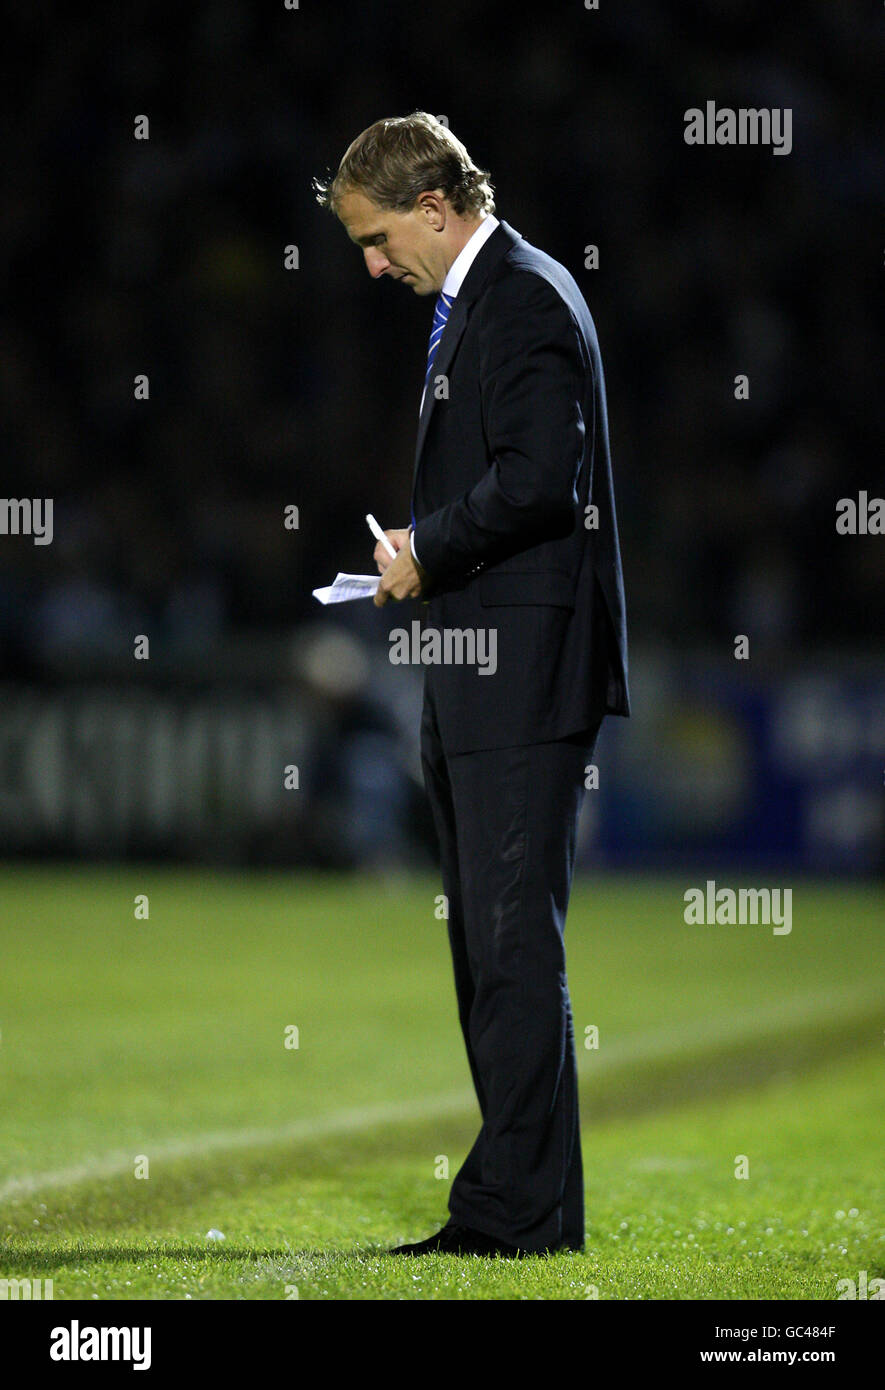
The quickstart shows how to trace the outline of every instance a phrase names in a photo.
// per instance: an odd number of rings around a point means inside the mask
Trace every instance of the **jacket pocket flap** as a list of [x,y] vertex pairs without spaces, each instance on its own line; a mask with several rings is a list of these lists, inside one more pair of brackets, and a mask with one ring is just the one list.
[[569,575],[561,571],[541,571],[537,572],[490,572],[479,575],[480,600],[483,606],[508,605],[550,605],[575,609],[574,583]]

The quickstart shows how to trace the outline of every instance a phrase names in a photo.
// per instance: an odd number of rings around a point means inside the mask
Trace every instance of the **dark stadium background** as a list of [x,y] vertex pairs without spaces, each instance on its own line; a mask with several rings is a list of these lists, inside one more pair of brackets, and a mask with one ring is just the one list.
[[[411,606],[379,614],[367,603],[322,612],[310,593],[340,570],[371,569],[367,510],[389,527],[406,521],[430,305],[386,281],[374,284],[340,226],[314,203],[310,178],[335,167],[348,142],[372,120],[422,107],[445,117],[495,183],[498,214],[574,272],[596,320],[605,365],[627,597],[635,718],[608,722],[598,751],[602,788],[588,795],[581,860],[588,865],[777,868],[827,873],[880,874],[883,864],[885,537],[836,535],[837,499],[883,493],[881,19],[863,5],[742,3],[485,5],[222,4],[16,7],[6,15],[5,152],[0,211],[4,282],[0,351],[5,496],[54,498],[54,543],[0,536],[0,847],[6,856],[142,857],[331,866],[431,864],[434,850],[417,774],[418,674],[388,664],[387,630],[413,618]],[[719,106],[791,107],[793,152],[685,145],[683,112],[713,98]],[[734,661],[737,633],[750,636],[750,661]],[[137,374],[150,376],[150,401],[132,398]],[[136,115],[149,115],[150,141],[132,138]],[[135,635],[150,637],[150,660],[133,659]],[[750,400],[734,400],[736,374],[750,376]],[[585,246],[599,246],[599,269],[584,269]],[[285,246],[298,246],[298,270],[283,269]],[[282,525],[289,505],[300,509],[297,533]],[[299,789],[284,789],[284,767],[295,765]]]

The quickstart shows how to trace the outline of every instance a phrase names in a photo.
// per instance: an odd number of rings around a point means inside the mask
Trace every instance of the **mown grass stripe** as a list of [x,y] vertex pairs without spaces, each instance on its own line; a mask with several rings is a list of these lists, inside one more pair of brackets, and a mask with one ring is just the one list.
[[[863,1045],[881,1024],[880,990],[846,988],[832,994],[819,992],[773,1003],[751,1015],[706,1019],[605,1042],[597,1052],[580,1051],[581,1104],[585,1115],[652,1109],[684,1099],[707,1087],[743,1089],[783,1070],[785,1066],[801,1067]],[[200,1159],[217,1152],[313,1143],[383,1127],[403,1126],[467,1115],[476,1105],[472,1089],[466,1087],[444,1094],[339,1110],[326,1115],[306,1116],[281,1126],[219,1130],[143,1144],[153,1161]],[[54,1170],[9,1178],[0,1185],[0,1201],[9,1201],[43,1191],[132,1175],[133,1154],[117,1150]],[[621,1072],[629,1074],[628,1085],[620,1095],[615,1090]]]

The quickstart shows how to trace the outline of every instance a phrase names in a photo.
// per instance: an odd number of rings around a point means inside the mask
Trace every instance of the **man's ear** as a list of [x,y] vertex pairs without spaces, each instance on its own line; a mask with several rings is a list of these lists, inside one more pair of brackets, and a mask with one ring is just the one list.
[[447,218],[447,209],[445,197],[441,190],[426,190],[419,195],[417,202],[428,226],[437,231],[444,230]]

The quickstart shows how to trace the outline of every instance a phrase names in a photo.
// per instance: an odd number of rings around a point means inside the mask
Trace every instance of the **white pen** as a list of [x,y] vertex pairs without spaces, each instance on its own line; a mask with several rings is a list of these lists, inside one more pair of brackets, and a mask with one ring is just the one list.
[[374,537],[383,544],[390,556],[395,559],[397,553],[372,514],[366,514],[366,521]]

